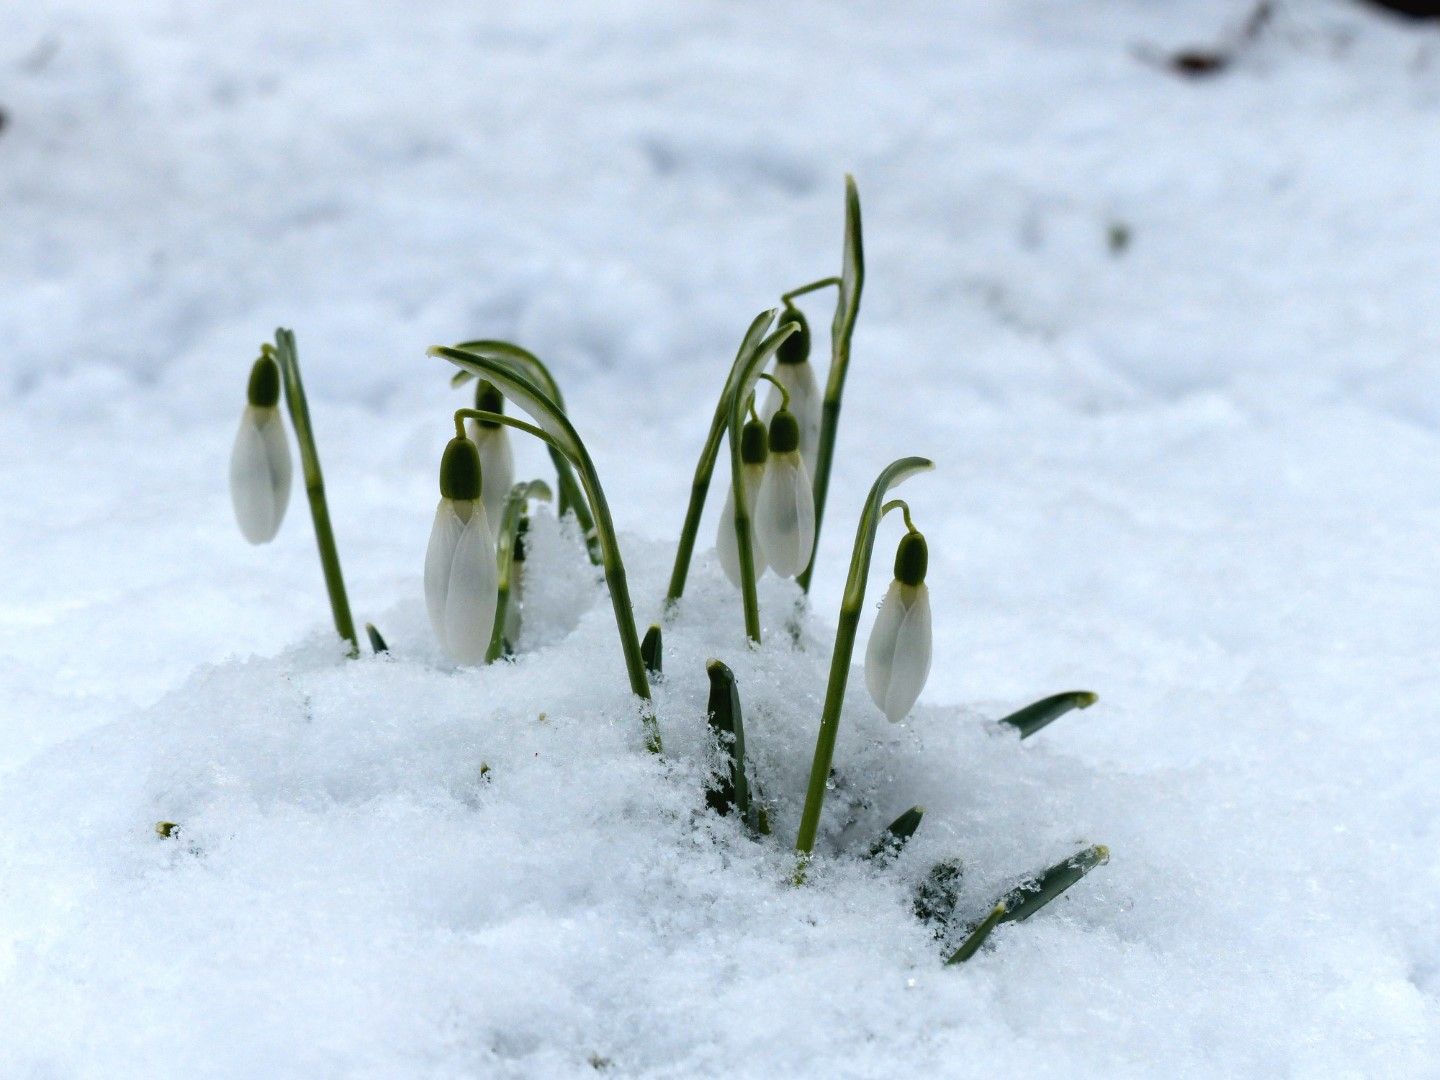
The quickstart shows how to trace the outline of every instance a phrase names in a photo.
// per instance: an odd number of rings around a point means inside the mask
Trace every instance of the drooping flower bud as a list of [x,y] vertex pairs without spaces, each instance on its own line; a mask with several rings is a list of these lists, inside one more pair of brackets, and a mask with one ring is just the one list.
[[[763,575],[767,567],[767,561],[754,524],[756,502],[764,474],[764,465],[768,455],[766,428],[759,420],[750,420],[744,425],[740,442],[742,469],[742,485],[747,513],[752,525],[751,530],[752,563],[756,580]],[[741,585],[739,554],[736,530],[733,486],[727,489],[726,501],[717,526],[716,550],[725,574],[737,588]]]
[[468,437],[451,439],[442,457],[440,476],[441,494],[427,551],[424,576],[427,607],[434,632],[443,649],[460,664],[476,664],[484,661],[492,633],[497,600],[498,576],[494,538],[489,527],[481,492],[483,479],[478,449]]
[[928,589],[924,581],[928,563],[928,550],[923,535],[912,531],[902,537],[896,553],[895,577],[886,593],[872,630],[867,648],[865,668],[867,686],[873,700],[891,722],[899,722],[908,714],[918,698],[928,677],[932,656],[931,617]]
[[799,451],[800,427],[795,414],[781,407],[770,421],[768,444],[769,453],[755,506],[755,531],[767,563],[781,577],[794,577],[803,572],[810,561],[815,539],[815,517],[810,475]]
[[261,356],[253,365],[247,389],[247,402],[233,446],[230,464],[230,487],[235,516],[243,535],[252,544],[267,544],[277,533],[288,505],[292,475],[292,465],[284,424],[278,409],[281,388],[278,364],[269,356]]
[[[504,504],[514,480],[514,469],[512,445],[507,427],[495,421],[471,419],[467,421],[467,434],[478,448],[484,480],[482,496],[488,518],[498,525]],[[475,409],[494,413],[503,413],[505,400],[502,394],[492,383],[482,380],[476,388]]]
[[[801,328],[781,344],[777,352],[773,375],[789,395],[789,408],[799,423],[799,448],[808,472],[813,476],[817,459],[822,408],[822,397],[810,359],[811,336],[807,321],[799,309],[787,305],[779,319],[779,323],[794,322]],[[767,395],[761,414],[763,419],[769,421],[780,408],[784,399],[779,387],[772,385]]]

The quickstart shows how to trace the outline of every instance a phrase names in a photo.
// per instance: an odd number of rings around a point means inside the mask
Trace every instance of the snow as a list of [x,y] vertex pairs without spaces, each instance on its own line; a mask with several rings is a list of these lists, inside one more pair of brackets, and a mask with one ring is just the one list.
[[[1337,0],[1281,4],[1273,29],[1221,76],[1181,81],[1135,53],[1219,41],[1250,7],[1233,2],[794,4],[311,4],[54,0],[0,11],[0,341],[0,546],[9,568],[0,598],[0,1072],[5,1077],[915,1076],[1430,1076],[1440,1072],[1440,810],[1435,542],[1440,529],[1440,278],[1437,273],[1440,59],[1436,34]],[[745,650],[739,602],[712,554],[716,494],[655,696],[667,755],[645,754],[604,591],[575,537],[542,511],[530,536],[523,650],[517,663],[459,671],[444,660],[425,619],[420,576],[450,409],[463,402],[425,347],[485,334],[526,344],[555,369],[616,513],[641,629],[658,614],[695,457],[743,328],[783,290],[837,269],[844,172],[856,174],[865,211],[867,274],[813,605],[798,647],[783,632],[794,591],[764,579],[765,648]],[[854,517],[878,468],[912,452],[941,465],[902,489],[930,542],[935,670],[908,723],[888,725],[852,673],[819,859],[806,888],[787,881]],[[301,491],[273,545],[248,547],[232,522],[225,467],[256,347],[277,324],[295,327],[352,604],[391,641],[391,656],[348,662],[333,635]],[[1091,842],[1110,846],[1111,862],[959,969],[909,911],[912,890],[939,859],[964,860],[962,910],[975,916],[1016,878]],[[704,811],[706,658],[735,669],[751,754],[777,823],[769,844]],[[1081,687],[1102,699],[1023,743],[987,722],[1040,696]],[[886,822],[916,802],[928,810],[914,841],[885,867],[856,857]],[[870,582],[869,609],[883,593],[899,524],[886,521]],[[551,476],[543,452],[518,446],[517,477]],[[822,341],[830,299],[806,305]]]

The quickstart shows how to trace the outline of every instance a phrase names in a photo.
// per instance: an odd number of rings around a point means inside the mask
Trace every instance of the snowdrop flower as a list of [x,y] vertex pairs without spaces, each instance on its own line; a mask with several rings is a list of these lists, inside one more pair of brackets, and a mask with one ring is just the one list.
[[815,517],[810,475],[799,452],[800,426],[796,416],[782,405],[770,421],[768,441],[769,454],[755,506],[755,532],[768,564],[780,577],[794,577],[803,572],[809,563],[815,539]]
[[923,688],[931,666],[931,614],[927,587],[924,582],[929,553],[923,535],[912,530],[901,539],[896,555],[895,576],[884,598],[869,639],[865,665],[866,680],[871,697],[891,722],[899,722],[909,713]]
[[443,649],[460,664],[483,663],[492,634],[497,599],[498,579],[495,544],[481,496],[482,478],[479,451],[470,439],[456,437],[449,442],[442,458],[440,473],[441,498],[438,505],[427,552],[424,579],[427,607],[433,630]]
[[292,465],[284,424],[277,406],[281,394],[279,365],[270,356],[262,356],[252,367],[247,393],[247,403],[233,447],[230,465],[230,488],[236,519],[242,533],[251,544],[267,544],[277,534],[288,504],[292,474]]
[[[498,422],[472,419],[467,421],[467,433],[479,450],[483,483],[482,495],[487,518],[498,525],[514,478],[513,454],[508,429]],[[504,397],[492,383],[482,380],[476,389],[475,409],[496,413],[504,412]]]
[[[767,456],[766,427],[757,419],[752,419],[743,426],[741,439],[742,485],[747,512],[751,521],[752,561],[756,580],[763,574],[768,566],[757,531],[754,527],[756,501],[765,471],[764,467]],[[737,588],[741,585],[739,554],[735,522],[734,489],[730,485],[717,530],[716,548],[724,573]]]
[[[773,376],[780,386],[771,385],[761,416],[767,422],[784,406],[794,413],[799,424],[800,435],[799,448],[808,473],[813,477],[817,461],[822,408],[822,399],[813,368],[809,361],[811,336],[807,321],[799,309],[786,305],[779,322],[796,322],[800,329],[784,341],[778,348]],[[789,396],[788,405],[784,401],[781,386]]]

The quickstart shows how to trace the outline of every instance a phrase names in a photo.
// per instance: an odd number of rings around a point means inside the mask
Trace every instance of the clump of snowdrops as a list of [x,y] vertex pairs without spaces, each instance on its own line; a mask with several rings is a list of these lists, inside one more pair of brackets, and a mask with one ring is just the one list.
[[[651,679],[662,669],[663,623],[638,636],[623,561],[602,484],[552,374],[534,354],[506,341],[474,340],[428,350],[456,367],[455,386],[476,379],[474,406],[456,410],[438,470],[439,498],[424,566],[424,595],[435,639],[457,665],[490,664],[515,650],[524,613],[524,539],[531,503],[554,498],[560,516],[573,515],[608,586],[630,687],[639,702],[645,748],[663,753],[661,724],[651,703]],[[697,465],[665,600],[667,616],[682,600],[711,478],[722,447],[729,451],[730,481],[715,540],[719,562],[739,594],[745,646],[763,648],[756,580],[766,572],[793,579],[807,595],[826,507],[837,429],[864,276],[860,207],[853,179],[847,177],[841,272],[782,294],[780,306],[760,313],[750,325],[728,372]],[[903,720],[917,701],[931,668],[931,611],[927,586],[928,544],[905,500],[887,498],[892,488],[934,465],[924,457],[904,457],[879,470],[857,524],[795,851],[794,882],[803,885],[819,831],[877,533],[885,515],[899,509],[905,524],[894,557],[894,574],[870,629],[863,670],[870,698],[891,723]],[[253,365],[231,461],[231,491],[238,525],[250,543],[265,544],[276,536],[288,504],[293,469],[280,406],[282,392],[292,422],[336,630],[357,658],[359,648],[334,539],[292,332],[281,328]],[[1015,885],[979,918],[958,914],[960,863],[946,860],[933,867],[915,896],[915,914],[959,946],[947,955],[952,964],[970,958],[1000,922],[1025,920],[1109,857],[1104,846],[1091,846]],[[740,691],[728,666],[716,659],[708,663],[710,725],[718,765],[705,799],[716,814],[739,816],[758,841],[771,836],[770,818],[746,752]],[[812,333],[797,300],[832,287],[838,296],[830,328],[830,357],[823,392],[812,361]],[[1060,715],[1095,703],[1095,694],[1076,690],[1050,696],[1000,720],[1027,739]],[[512,433],[542,441],[555,467],[555,490],[540,479],[515,482]],[[916,833],[925,812],[917,805],[896,819],[869,848],[866,857],[887,860]],[[385,641],[373,624],[365,624],[372,650],[385,652]],[[506,414],[509,404],[529,419]]]

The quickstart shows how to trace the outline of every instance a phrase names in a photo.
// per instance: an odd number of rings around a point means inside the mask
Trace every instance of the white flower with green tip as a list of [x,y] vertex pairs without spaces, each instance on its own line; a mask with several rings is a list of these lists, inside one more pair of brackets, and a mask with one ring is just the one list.
[[230,464],[230,487],[236,520],[243,535],[252,544],[266,544],[276,536],[288,506],[292,475],[292,462],[284,423],[278,408],[280,393],[280,373],[277,363],[269,357],[260,357],[253,366],[247,392],[247,402],[233,446]]
[[791,411],[782,407],[771,419],[769,433],[769,453],[755,506],[755,533],[767,563],[779,576],[792,578],[803,572],[810,561],[815,539],[815,512],[810,475],[799,451],[799,422]]
[[891,722],[899,722],[907,715],[920,695],[929,674],[932,658],[931,614],[928,589],[924,582],[928,561],[928,553],[923,535],[912,530],[902,538],[896,555],[895,576],[883,600],[869,639],[865,665],[866,682],[872,699]]
[[424,580],[427,607],[433,630],[443,649],[459,664],[483,664],[491,638],[497,602],[498,578],[495,544],[481,496],[482,476],[478,449],[468,438],[453,438],[446,447],[440,470],[441,492],[426,557]]

